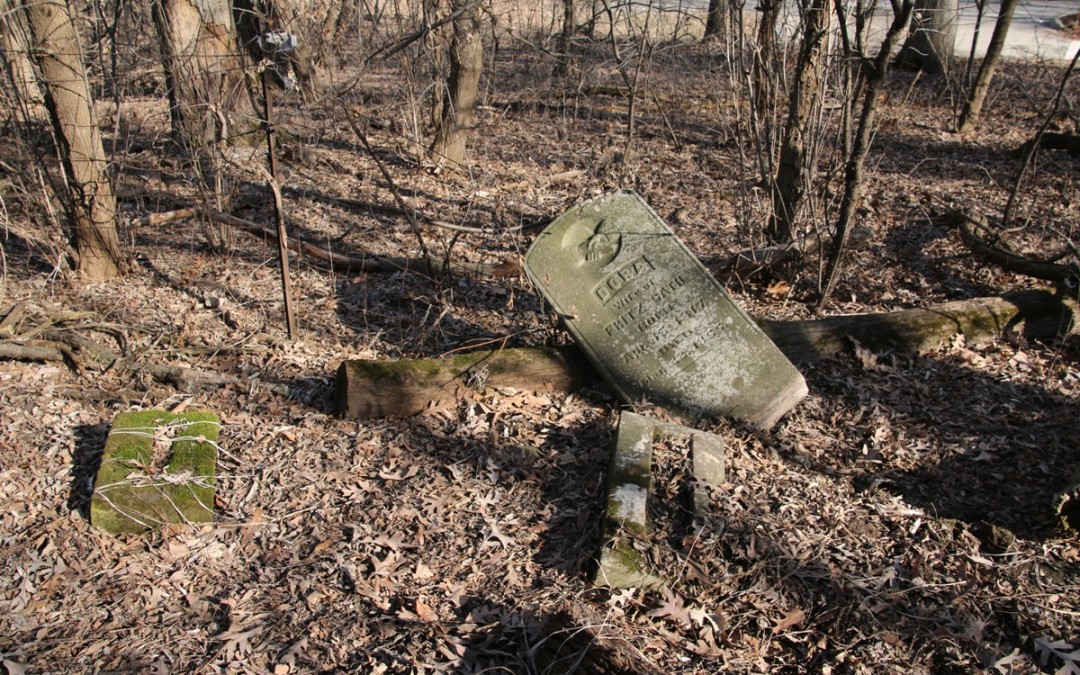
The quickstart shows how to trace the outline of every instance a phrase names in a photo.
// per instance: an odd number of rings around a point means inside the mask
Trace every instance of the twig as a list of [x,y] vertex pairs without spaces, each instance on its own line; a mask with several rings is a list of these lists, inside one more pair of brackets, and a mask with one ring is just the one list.
[[[396,257],[370,256],[357,257],[333,252],[319,245],[294,236],[288,240],[288,248],[331,264],[336,268],[356,272],[380,273],[411,272],[425,274],[442,274],[442,265],[423,260]],[[141,225],[153,222],[157,224],[199,216],[260,236],[272,237],[275,233],[264,225],[202,207],[189,207],[168,212],[153,214],[134,220],[133,225]],[[497,264],[487,263],[470,264],[452,263],[448,268],[455,274],[465,273],[498,277],[513,277],[521,273],[520,262],[515,258],[508,258]]]
[[1008,228],[1011,224],[1014,217],[1017,199],[1019,195],[1024,176],[1030,167],[1041,145],[1041,139],[1046,133],[1050,125],[1055,118],[1065,94],[1067,84],[1080,58],[1080,50],[1078,50],[1069,64],[1063,76],[1048,113],[1023,155],[1016,182],[1011,192],[1002,216],[1002,229]]
[[415,210],[409,209],[397,188],[396,183],[383,163],[376,155],[367,138],[354,119],[352,115],[347,112],[346,117],[352,129],[375,163],[383,177],[387,182],[395,200],[402,211],[408,218],[413,233],[416,238],[424,260],[432,267],[432,259],[428,251],[417,221]]

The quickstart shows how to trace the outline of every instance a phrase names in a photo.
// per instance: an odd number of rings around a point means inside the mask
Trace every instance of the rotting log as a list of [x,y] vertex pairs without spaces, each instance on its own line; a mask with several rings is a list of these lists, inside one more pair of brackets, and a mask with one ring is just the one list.
[[336,387],[336,409],[342,417],[350,419],[410,416],[429,408],[456,401],[461,393],[486,387],[507,387],[529,391],[549,390],[560,392],[570,392],[595,380],[595,373],[584,357],[574,348],[518,348],[460,354],[448,358],[394,361],[360,360],[346,360],[339,365]]
[[[795,363],[808,363],[831,358],[851,347],[853,341],[874,352],[893,351],[922,351],[938,348],[959,333],[972,343],[1006,335],[1017,335],[1026,339],[1046,339],[1076,331],[1078,314],[1077,304],[1047,291],[1034,290],[886,313],[841,316],[801,321],[758,321],[762,328],[786,356]],[[543,390],[566,393],[598,380],[597,373],[575,347],[507,349],[469,353],[450,358],[393,361],[345,360],[338,369],[336,392],[338,414],[349,419],[409,416],[454,400],[466,392],[493,386],[532,391]]]
[[925,308],[916,308],[892,312],[829,317],[815,320],[791,321],[763,321],[759,324],[786,356],[795,363],[805,363],[829,358],[851,347],[852,339],[871,351],[923,351],[937,348],[957,334],[962,334],[971,342],[1012,334],[1031,339],[1044,339],[1070,333],[1077,328],[1077,304],[1048,291],[1033,290],[1015,292],[999,296],[950,302]]

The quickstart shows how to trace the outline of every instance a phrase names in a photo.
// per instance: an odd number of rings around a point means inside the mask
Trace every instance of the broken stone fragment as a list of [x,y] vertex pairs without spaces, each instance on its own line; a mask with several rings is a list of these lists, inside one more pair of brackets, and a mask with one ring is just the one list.
[[138,533],[156,529],[166,523],[203,523],[212,521],[214,514],[216,467],[220,420],[216,414],[206,411],[192,411],[179,414],[156,410],[120,413],[113,421],[96,477],[90,508],[91,524],[114,533]]
[[718,436],[683,426],[661,422],[629,411],[621,415],[614,456],[608,473],[608,497],[604,530],[604,543],[595,580],[596,585],[624,588],[655,588],[663,584],[663,579],[646,570],[647,561],[641,549],[648,545],[649,524],[648,506],[651,484],[653,442],[661,438],[689,439],[694,481],[693,509],[699,513],[708,508],[709,500],[707,485],[723,483],[725,477],[723,440]]
[[1080,468],[1073,475],[1066,488],[1056,495],[1054,504],[1056,513],[1061,524],[1072,534],[1080,534]]

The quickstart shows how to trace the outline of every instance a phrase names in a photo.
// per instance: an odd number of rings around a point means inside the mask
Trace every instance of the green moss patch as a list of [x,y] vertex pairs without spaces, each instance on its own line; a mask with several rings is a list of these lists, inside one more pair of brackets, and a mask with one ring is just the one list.
[[155,410],[120,413],[113,421],[96,478],[90,511],[92,524],[108,531],[137,533],[155,529],[166,523],[204,523],[213,521],[218,440],[220,421],[216,414],[206,411],[194,411],[177,414]]
[[647,571],[648,562],[645,555],[634,547],[631,539],[614,540],[602,549],[599,564],[595,578],[595,585],[616,588],[634,588],[657,589],[664,585],[664,579]]

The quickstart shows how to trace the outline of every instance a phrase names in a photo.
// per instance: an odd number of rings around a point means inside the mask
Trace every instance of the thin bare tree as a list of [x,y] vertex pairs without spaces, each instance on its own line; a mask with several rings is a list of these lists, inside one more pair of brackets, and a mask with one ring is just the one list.
[[558,40],[556,65],[554,71],[555,75],[561,77],[569,73],[571,62],[570,51],[573,37],[576,31],[576,5],[575,0],[562,0],[563,12],[562,25]]
[[977,124],[989,90],[989,86],[1003,50],[1006,37],[1019,0],[1002,0],[998,18],[974,85],[966,101],[958,122],[958,132],[963,134],[972,130]]
[[803,18],[803,30],[795,83],[789,99],[789,108],[784,137],[780,150],[779,164],[772,191],[773,210],[765,232],[774,243],[783,243],[791,240],[797,215],[804,198],[812,183],[814,174],[814,158],[811,148],[812,123],[824,86],[825,63],[828,53],[826,47],[832,13],[831,0],[811,0]]
[[24,102],[37,102],[42,100],[42,95],[35,77],[30,59],[30,52],[27,38],[28,32],[25,15],[17,6],[13,0],[0,0],[0,57],[7,72],[16,95]]
[[877,125],[877,112],[893,52],[910,20],[914,9],[914,0],[891,0],[894,17],[867,77],[861,114],[850,154],[845,165],[845,191],[841,202],[839,219],[829,252],[818,304],[819,308],[824,306],[832,292],[838,278],[841,261],[850,235],[852,222],[862,197],[863,181],[862,171]]

